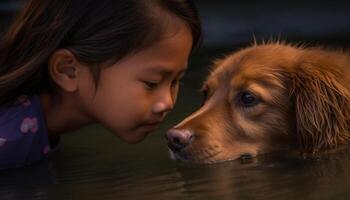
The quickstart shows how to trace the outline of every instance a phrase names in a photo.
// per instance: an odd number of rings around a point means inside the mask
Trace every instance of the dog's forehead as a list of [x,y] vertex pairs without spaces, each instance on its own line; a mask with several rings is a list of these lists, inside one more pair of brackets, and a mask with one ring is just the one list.
[[240,51],[229,56],[220,63],[221,65],[217,68],[222,68],[221,70],[235,71],[236,70],[243,70],[247,69],[251,67],[255,70],[259,70],[256,68],[264,66],[272,68],[282,65],[287,62],[290,62],[296,59],[300,50],[296,48],[291,46],[281,45],[262,45],[260,46],[254,46]]
[[292,65],[297,60],[296,58],[298,55],[299,50],[297,48],[290,46],[275,44],[271,44],[269,45],[265,45],[255,46],[239,51],[224,58],[216,62],[212,72],[208,78],[207,82],[218,82],[219,79],[221,83],[222,82],[231,82],[233,78],[242,83],[242,80],[246,79],[250,77],[259,77],[264,76],[268,79],[270,77],[274,77],[273,75],[275,71],[281,68],[287,68]]

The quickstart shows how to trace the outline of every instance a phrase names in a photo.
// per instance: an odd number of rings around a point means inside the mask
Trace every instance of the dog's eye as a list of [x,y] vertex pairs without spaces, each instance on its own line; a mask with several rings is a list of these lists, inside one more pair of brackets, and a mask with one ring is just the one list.
[[250,107],[256,105],[259,101],[257,97],[251,93],[249,92],[244,92],[242,93],[241,94],[240,98],[240,102],[243,106]]

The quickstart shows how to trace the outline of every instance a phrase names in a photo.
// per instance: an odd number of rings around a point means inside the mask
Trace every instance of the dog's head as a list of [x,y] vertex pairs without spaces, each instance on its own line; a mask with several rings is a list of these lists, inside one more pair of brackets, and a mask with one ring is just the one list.
[[343,54],[316,49],[306,49],[280,44],[267,44],[250,47],[228,56],[214,63],[213,69],[203,86],[204,101],[202,107],[166,133],[171,153],[177,158],[184,161],[199,163],[208,163],[236,159],[242,156],[255,156],[259,154],[286,149],[299,148],[302,153],[311,154],[345,143],[350,139],[349,127],[350,123],[350,96],[349,92],[350,84],[350,60]]

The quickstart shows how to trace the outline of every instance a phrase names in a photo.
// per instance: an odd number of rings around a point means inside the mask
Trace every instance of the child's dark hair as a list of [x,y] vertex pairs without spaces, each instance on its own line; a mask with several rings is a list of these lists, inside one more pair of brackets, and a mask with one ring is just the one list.
[[72,0],[29,0],[17,17],[15,21],[2,39],[0,45],[0,104],[7,102],[20,95],[24,94],[28,95],[37,94],[44,90],[49,90],[50,80],[47,67],[49,58],[55,50],[63,48],[72,52],[81,63],[90,64],[92,73],[97,84],[101,68],[99,65],[108,60],[117,61],[127,55],[134,53],[151,45],[162,38],[162,34],[165,15],[174,16],[186,23],[191,31],[193,38],[193,47],[197,46],[201,37],[201,28],[197,12],[190,0]]

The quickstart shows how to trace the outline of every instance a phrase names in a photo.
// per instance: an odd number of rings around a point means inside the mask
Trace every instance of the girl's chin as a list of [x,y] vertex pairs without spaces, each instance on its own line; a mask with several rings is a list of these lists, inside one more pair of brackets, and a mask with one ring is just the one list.
[[154,131],[155,131],[158,126],[156,125],[139,125],[138,127],[132,128],[128,130],[113,130],[113,131],[120,139],[129,144],[136,144],[144,140],[148,135]]
[[120,139],[124,140],[123,141],[129,144],[136,144],[142,141],[144,141],[142,140],[146,137],[124,137]]
[[136,144],[144,140],[149,133],[151,133],[151,131],[139,130],[132,132],[126,132],[121,136],[120,137],[122,140],[129,144]]

